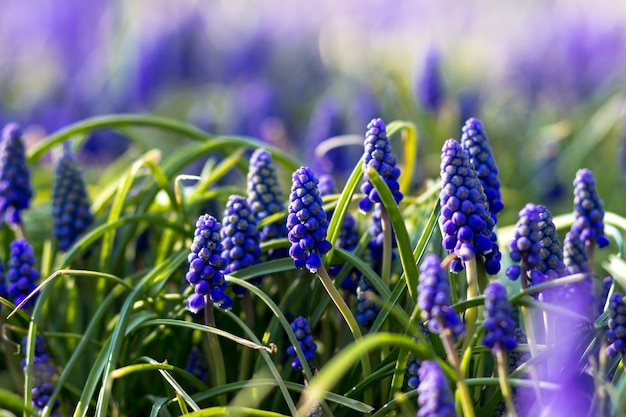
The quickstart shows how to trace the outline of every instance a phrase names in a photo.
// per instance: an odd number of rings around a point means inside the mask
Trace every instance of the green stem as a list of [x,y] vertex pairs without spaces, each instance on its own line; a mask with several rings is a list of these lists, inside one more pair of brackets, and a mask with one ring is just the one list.
[[[226,375],[223,356],[219,342],[218,336],[212,333],[207,333],[207,338],[209,349],[207,360],[207,364],[211,369],[211,374],[215,388],[226,384]],[[215,328],[215,319],[213,309],[213,304],[208,295],[205,298],[204,316],[206,325]],[[220,397],[220,403],[225,404],[225,397]]]
[[[324,266],[322,265],[317,271],[317,273],[323,286],[333,302],[343,317],[353,335],[355,340],[363,339],[363,337],[358,324],[350,309],[333,283]],[[363,354],[361,357],[361,362],[364,376],[370,375],[372,371],[368,354]],[[371,388],[365,391],[365,403],[369,404],[373,404],[373,396]]]
[[[473,258],[465,262],[467,285],[467,295],[466,299],[471,299],[478,296],[478,276],[477,265],[475,257],[471,257]],[[478,307],[471,307],[465,310],[465,317],[466,335],[469,337],[465,337],[463,345],[467,347],[475,330],[478,313]]]
[[509,417],[517,417],[515,406],[513,400],[513,394],[508,379],[508,361],[504,349],[497,347],[495,351],[498,369],[498,374],[501,391],[504,399]]
[[446,327],[444,323],[440,320],[439,325],[443,330],[441,335],[441,339],[447,355],[448,361],[452,366],[457,376],[457,389],[460,397],[461,407],[462,408],[464,417],[475,417],[474,407],[473,407],[471,394],[465,381],[464,376],[461,370],[459,358],[454,347],[451,330]]
[[390,218],[387,210],[384,205],[381,204],[381,222],[383,233],[383,254],[381,268],[381,277],[386,286],[389,287],[390,282],[392,251],[392,227]]
[[[245,321],[248,328],[254,333],[255,329],[254,310],[250,293],[247,290],[242,296],[242,307],[244,311]],[[242,381],[248,379],[248,369],[251,359],[253,353],[251,349],[243,349],[239,372],[239,376],[238,380]]]

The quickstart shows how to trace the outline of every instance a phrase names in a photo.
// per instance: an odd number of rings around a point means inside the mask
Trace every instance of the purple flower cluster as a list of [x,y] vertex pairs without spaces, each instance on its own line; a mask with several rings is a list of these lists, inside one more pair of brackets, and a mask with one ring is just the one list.
[[[10,243],[10,255],[7,266],[6,278],[8,282],[7,291],[8,298],[16,305],[20,304],[36,287],[36,282],[39,277],[39,272],[35,270],[34,250],[25,239],[17,239]],[[37,298],[37,293],[22,307],[27,309],[34,304]]]
[[566,235],[563,244],[563,261],[569,274],[583,273],[588,275],[580,281],[562,286],[563,304],[567,306],[572,310],[582,315],[589,316],[593,314],[595,299],[593,291],[593,279],[591,273],[584,241],[580,239],[580,229],[573,227]]
[[465,327],[458,314],[451,306],[451,302],[450,289],[447,274],[441,264],[439,257],[435,254],[428,254],[424,259],[420,266],[420,273],[418,285],[418,305],[421,311],[422,320],[428,321],[428,327],[432,332],[440,333],[445,329],[450,329],[455,338],[460,338],[465,332]]
[[626,306],[623,300],[623,294],[616,292],[610,297],[609,310],[608,329],[606,332],[606,338],[610,344],[606,350],[607,354],[611,356],[615,356],[619,353],[623,354],[626,350]]
[[[260,236],[257,227],[257,221],[245,198],[237,195],[231,195],[227,203],[224,213],[220,235],[223,249],[221,256],[226,265],[224,273],[228,274],[261,262]],[[248,290],[237,285],[233,288],[236,294],[243,294]],[[256,277],[253,282],[257,285],[262,281],[262,277]]]
[[315,273],[322,265],[321,257],[331,249],[331,243],[326,239],[329,222],[322,206],[322,201],[318,187],[319,181],[309,167],[301,167],[292,174],[292,183],[287,221],[288,238],[291,243],[289,254],[294,260],[296,268],[307,268],[311,273]]
[[573,182],[574,188],[574,213],[575,221],[572,227],[580,230],[580,239],[592,245],[596,244],[601,248],[606,246],[610,243],[604,232],[604,224],[603,220],[604,216],[603,203],[598,194],[595,179],[593,173],[587,169],[579,169]]
[[10,224],[21,224],[21,217],[20,212],[28,208],[30,204],[33,194],[30,182],[30,171],[26,163],[25,148],[22,139],[22,132],[20,128],[17,124],[11,123],[4,127],[0,144],[0,223],[3,219]]
[[444,96],[444,88],[441,73],[441,57],[437,49],[430,48],[427,53],[422,71],[420,74],[417,85],[417,94],[419,102],[427,111],[434,113],[438,112],[442,104]]
[[455,403],[449,383],[445,377],[441,368],[437,362],[432,360],[426,360],[420,366],[418,372],[419,384],[417,388],[418,397],[417,401],[419,407],[417,417],[456,417]]
[[492,275],[497,274],[500,269],[501,254],[497,242],[497,237],[493,230],[495,223],[490,213],[486,196],[477,174],[470,161],[469,155],[455,139],[448,139],[443,146],[441,160],[440,171],[442,182],[442,189],[440,194],[441,214],[439,221],[444,234],[442,245],[450,253],[455,253],[460,257],[451,262],[450,267],[453,272],[460,272],[464,267],[464,263],[474,257],[483,261],[488,274]]
[[521,263],[521,267],[516,264],[507,268],[506,274],[508,278],[514,280],[519,277],[523,268],[530,283],[536,285],[565,275],[566,269],[563,259],[563,251],[550,213],[545,206],[527,203],[525,207],[520,211],[514,237],[509,244],[509,251],[512,261]]
[[90,203],[83,178],[76,162],[75,157],[70,151],[66,149],[56,168],[53,190],[52,213],[54,232],[61,251],[66,251],[93,222],[94,218],[90,208]]
[[[33,360],[32,404],[36,409],[41,410],[46,406],[55,388],[57,368],[53,363],[48,353],[43,337],[37,336],[35,342],[35,350]],[[61,402],[57,399],[53,405],[51,417],[60,417],[58,410]],[[22,346],[24,353],[26,350],[27,338],[22,339]],[[25,359],[21,361],[26,373],[26,362]]]
[[[299,346],[302,351],[307,362],[312,362],[317,346],[312,335],[312,332],[307,319],[301,316],[295,319],[291,324],[291,327],[298,341]],[[290,366],[295,370],[300,370],[303,368],[300,359],[296,356]],[[291,356],[297,355],[294,346],[289,346],[287,349],[287,354]]]
[[201,353],[198,348],[194,347],[190,351],[187,363],[184,369],[202,381],[205,381],[208,375],[208,369],[205,357]]
[[[252,212],[256,217],[257,221],[261,221],[267,217],[285,210],[281,188],[277,177],[276,170],[271,154],[263,148],[259,148],[252,153],[249,162],[249,171],[247,175],[247,199]],[[287,231],[284,222],[275,222],[263,226],[260,232],[260,242],[266,242],[270,240],[283,238],[287,237]],[[272,250],[267,254],[272,258],[280,258],[287,255],[285,250]]]
[[196,223],[196,228],[190,254],[188,255],[189,269],[186,275],[186,279],[195,291],[187,300],[187,307],[192,313],[197,313],[205,307],[207,298],[226,310],[232,308],[232,300],[225,292],[227,285],[222,272],[227,265],[221,255],[223,250],[220,238],[220,225],[215,218],[208,214],[199,217]]
[[501,197],[500,188],[500,182],[498,178],[498,168],[482,123],[479,119],[473,118],[469,118],[466,122],[462,129],[463,134],[461,140],[462,147],[467,151],[470,156],[470,162],[473,164],[479,179],[484,190],[491,215],[495,223],[497,223],[497,215],[504,207]]
[[373,297],[378,297],[378,294],[375,289],[367,279],[363,275],[359,280],[356,292],[356,318],[359,324],[365,327],[370,327],[378,316],[381,307],[373,301]]
[[506,288],[500,282],[494,281],[487,286],[484,292],[485,297],[484,308],[484,314],[485,318],[484,322],[485,334],[483,341],[483,345],[493,350],[502,350],[509,351],[517,348],[517,342],[515,336],[516,323],[513,317],[512,307],[508,300]]
[[405,370],[408,377],[407,381],[407,385],[412,389],[416,389],[419,384],[419,377],[418,372],[419,374],[420,363],[416,357],[410,352]]
[[380,197],[377,191],[371,183],[367,175],[367,170],[371,168],[375,169],[386,183],[393,195],[396,203],[399,203],[403,198],[399,185],[398,180],[400,173],[400,169],[396,167],[397,160],[392,153],[391,144],[386,132],[386,126],[382,119],[378,118],[371,121],[367,127],[366,138],[364,144],[364,153],[362,159],[362,167],[365,174],[364,181],[359,190],[366,195],[359,203],[359,208],[362,212],[366,213],[371,211],[375,203],[381,203]]

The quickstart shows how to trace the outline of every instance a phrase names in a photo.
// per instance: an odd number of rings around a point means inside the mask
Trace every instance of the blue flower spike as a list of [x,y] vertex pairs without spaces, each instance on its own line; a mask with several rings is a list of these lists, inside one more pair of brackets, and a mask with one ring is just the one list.
[[220,238],[220,224],[214,217],[208,214],[204,214],[198,218],[191,248],[191,252],[188,256],[189,268],[185,278],[193,288],[195,292],[187,299],[187,307],[193,314],[197,313],[205,307],[207,299],[226,311],[232,307],[232,300],[225,292],[227,285],[223,274],[226,264],[221,255],[223,250]]
[[395,157],[392,153],[391,143],[387,135],[385,122],[380,118],[372,120],[368,125],[364,146],[364,153],[362,159],[362,168],[365,175],[360,190],[366,195],[359,203],[359,208],[361,212],[366,213],[370,212],[376,203],[381,203],[380,197],[377,191],[369,180],[367,173],[369,169],[373,169],[377,171],[388,186],[394,197],[395,202],[399,203],[403,198],[398,181],[401,171],[396,165],[397,161]]
[[580,230],[580,238],[585,242],[592,247],[596,245],[600,248],[607,246],[610,242],[604,233],[604,214],[603,203],[598,194],[596,183],[593,173],[587,169],[579,169],[573,182],[574,188],[574,215],[575,221],[572,227]]
[[[262,220],[272,215],[285,210],[285,206],[273,159],[270,153],[263,148],[259,148],[252,153],[249,162],[249,170],[247,176],[247,197],[250,208],[256,218],[257,222]],[[284,222],[277,222],[267,224],[261,228],[260,235],[260,242],[266,242],[270,240],[283,238],[287,237],[287,231]],[[286,256],[287,252],[281,248],[270,250],[268,254],[270,258],[275,259]]]
[[[257,228],[257,221],[245,197],[235,195],[231,195],[227,203],[224,213],[220,234],[223,250],[221,255],[226,265],[223,273],[228,274],[261,262],[260,234]],[[247,291],[244,287],[236,285],[233,288],[236,294],[241,295]],[[256,286],[262,281],[262,277],[257,277],[252,281]]]
[[321,257],[331,249],[332,245],[326,238],[329,223],[325,212],[322,206],[322,201],[318,187],[319,180],[309,167],[301,167],[292,174],[292,183],[287,221],[288,238],[291,243],[289,254],[294,260],[295,268],[307,268],[312,274],[322,267]]
[[22,138],[22,132],[19,126],[13,122],[5,126],[3,130],[0,145],[0,222],[4,219],[9,225],[21,225],[22,221],[20,213],[29,207],[33,194],[30,181],[30,170],[27,165],[26,161],[25,148]]
[[494,230],[495,222],[490,213],[486,195],[468,154],[455,139],[448,139],[444,144],[442,151],[440,170],[442,182],[442,189],[440,193],[441,213],[439,220],[444,236],[442,243],[443,247],[451,254],[455,254],[459,257],[450,263],[450,269],[454,272],[459,272],[466,267],[466,263],[474,259],[483,261],[486,272],[491,275],[497,274],[500,269],[501,255]]
[[454,399],[449,383],[438,363],[432,360],[426,360],[419,366],[418,375],[419,383],[417,389],[418,396],[417,401],[419,407],[417,417],[457,417]]
[[[307,319],[299,315],[290,325],[297,339],[299,346],[303,353],[306,360],[309,364],[313,361],[315,352],[317,350],[317,346],[315,342]],[[302,370],[303,368],[302,364],[299,358],[296,356],[290,366],[295,370]],[[296,352],[293,345],[287,348],[287,354],[291,356],[295,356]]]
[[484,306],[484,314],[485,318],[484,322],[485,334],[483,341],[483,345],[493,350],[511,351],[517,347],[517,341],[515,335],[516,323],[513,317],[513,312],[512,307],[508,300],[506,288],[500,282],[494,281],[487,286],[484,292],[485,299]]
[[[57,376],[57,370],[48,353],[43,337],[37,336],[35,342],[35,350],[33,360],[32,389],[31,394],[32,404],[34,408],[41,411],[45,408],[55,387]],[[58,410],[60,403],[59,399],[56,399],[52,406],[51,417],[60,417]],[[22,341],[23,352],[26,352],[25,348],[27,341],[26,336]],[[22,365],[26,373],[26,361],[22,359]]]
[[461,140],[462,147],[467,151],[470,156],[470,161],[474,166],[482,186],[484,190],[491,215],[495,223],[497,223],[497,215],[504,207],[501,197],[498,175],[499,170],[492,152],[490,144],[482,123],[478,118],[470,118],[466,122],[462,129],[463,134]]
[[[39,272],[34,269],[35,265],[34,251],[31,245],[24,239],[17,239],[10,243],[10,256],[7,265],[6,278],[8,283],[7,290],[8,298],[16,305],[22,303],[30,293],[34,291],[37,286],[36,282],[39,278]],[[23,306],[24,310],[30,308],[36,301],[38,294],[34,294]]]
[[606,338],[610,344],[606,349],[607,354],[612,357],[616,356],[618,354],[624,355],[626,348],[626,306],[623,300],[623,294],[616,292],[611,297],[609,303],[609,310],[608,329],[606,332]]
[[76,159],[68,147],[64,147],[64,153],[56,166],[53,190],[52,213],[54,233],[61,251],[66,251],[93,223],[94,217],[91,211],[89,199],[83,177],[77,165]]
[[378,316],[381,307],[374,301],[374,298],[379,296],[376,290],[366,278],[363,275],[359,280],[356,292],[356,318],[359,324],[365,327],[370,327]]

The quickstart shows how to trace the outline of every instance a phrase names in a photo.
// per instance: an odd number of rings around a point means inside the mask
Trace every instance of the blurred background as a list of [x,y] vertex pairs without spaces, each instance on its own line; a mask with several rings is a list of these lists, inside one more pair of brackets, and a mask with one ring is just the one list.
[[[152,0],[3,0],[0,24],[0,123],[19,121],[31,143],[68,124],[92,116],[113,113],[151,113],[184,120],[215,134],[249,135],[290,151],[320,173],[333,173],[340,185],[360,158],[362,138],[368,122],[374,117],[415,122],[420,136],[419,183],[438,176],[441,144],[449,137],[460,139],[463,122],[474,115],[483,121],[500,169],[507,219],[515,221],[519,209],[528,201],[547,204],[555,215],[571,210],[572,182],[577,168],[587,167],[594,171],[606,209],[623,213],[621,193],[626,182],[625,116],[626,46],[626,4],[607,0],[576,0],[508,2],[489,0],[314,1]],[[130,148],[124,132],[100,131],[92,133],[81,148],[82,161],[103,165]],[[320,153],[319,144],[341,134],[349,145]],[[165,150],[177,146],[177,140],[156,135],[148,141]]]

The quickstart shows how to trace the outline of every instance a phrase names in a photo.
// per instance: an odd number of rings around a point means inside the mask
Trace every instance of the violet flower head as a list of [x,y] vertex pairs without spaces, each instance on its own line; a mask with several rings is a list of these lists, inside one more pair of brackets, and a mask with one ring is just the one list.
[[421,365],[418,372],[419,384],[417,388],[418,398],[417,400],[419,408],[417,414],[418,417],[456,417],[455,402],[450,386],[441,368],[437,362],[432,360],[425,360]]
[[444,88],[441,71],[441,57],[437,49],[431,48],[426,55],[423,68],[417,83],[417,94],[419,103],[428,111],[432,113],[437,113],[441,107],[444,97]]
[[189,353],[188,359],[185,368],[185,370],[193,375],[202,381],[205,381],[208,375],[208,368],[205,356],[200,352],[198,348],[194,346]]
[[[7,266],[6,278],[8,283],[7,292],[8,298],[16,305],[20,304],[37,286],[36,283],[39,277],[39,272],[35,268],[34,250],[25,239],[17,239],[10,243],[10,256],[6,266]],[[32,306],[36,302],[37,293],[23,306],[26,309]]]
[[596,183],[593,173],[587,169],[580,169],[577,173],[574,182],[574,212],[575,222],[573,227],[577,228],[581,230],[581,239],[586,242],[592,245],[596,244],[600,248],[607,246],[610,242],[604,233],[604,214],[603,203],[598,194]]
[[515,337],[516,324],[513,316],[512,307],[508,300],[506,288],[500,282],[494,281],[487,286],[484,292],[485,297],[484,308],[484,314],[485,318],[484,322],[485,334],[483,341],[483,345],[493,350],[511,351],[517,347],[517,341]]
[[606,332],[606,338],[610,344],[606,349],[607,354],[613,357],[619,353],[624,354],[626,351],[626,306],[623,300],[623,294],[616,292],[610,298],[609,310],[608,329]]
[[[221,256],[226,265],[223,273],[228,274],[261,262],[260,234],[257,228],[257,222],[245,197],[235,195],[231,195],[226,206],[220,231],[220,236],[223,249]],[[236,284],[233,288],[236,294],[241,295],[248,290]],[[257,285],[262,281],[262,277],[255,277],[251,282]]]
[[362,160],[362,167],[364,174],[364,181],[359,189],[366,195],[359,203],[359,208],[361,212],[366,213],[371,211],[375,203],[380,203],[381,201],[379,194],[369,180],[367,173],[368,169],[375,169],[386,183],[394,197],[395,202],[398,203],[403,199],[398,180],[400,173],[400,169],[396,167],[397,160],[392,153],[391,142],[387,136],[385,122],[380,118],[373,120],[368,124]]
[[90,202],[82,175],[77,165],[75,157],[66,147],[64,153],[56,167],[53,190],[52,214],[55,237],[58,241],[60,251],[65,251],[90,227],[94,220],[90,207]]
[[[37,336],[35,342],[35,350],[33,360],[33,378],[31,395],[33,407],[39,410],[43,410],[46,406],[55,387],[57,376],[57,370],[48,353],[43,337]],[[60,402],[57,398],[52,407],[51,417],[60,417],[58,410]],[[26,336],[22,341],[23,352],[26,352],[25,348],[27,341]],[[26,373],[26,362],[23,358],[22,365]]]
[[206,297],[221,308],[227,310],[232,307],[232,300],[225,292],[227,285],[222,272],[227,265],[221,255],[223,250],[220,238],[220,223],[208,213],[199,217],[196,223],[196,228],[190,254],[188,255],[189,269],[186,275],[186,279],[195,291],[187,300],[187,308],[193,313],[197,313],[205,307]]
[[[285,206],[283,201],[282,192],[278,179],[272,156],[267,150],[260,148],[253,152],[249,162],[249,171],[247,175],[247,197],[250,208],[259,222],[267,217],[285,210]],[[260,232],[260,242],[266,242],[270,240],[283,238],[287,237],[287,231],[284,222],[280,221],[263,226]],[[274,259],[281,258],[287,255],[286,250],[278,249],[280,250],[272,250],[268,253],[269,257]]]
[[405,370],[407,377],[407,385],[412,389],[416,389],[419,384],[419,377],[418,372],[419,374],[420,363],[418,359],[410,352],[408,357],[407,364]]
[[307,268],[311,273],[315,273],[322,265],[321,257],[331,249],[332,245],[326,238],[329,223],[325,212],[322,206],[322,201],[318,187],[319,180],[309,167],[301,167],[292,174],[292,183],[287,221],[288,238],[291,243],[289,254],[294,260],[296,268]]
[[504,207],[501,197],[500,188],[500,182],[498,178],[498,168],[482,123],[479,119],[474,118],[470,118],[465,124],[462,129],[463,133],[461,140],[461,146],[470,154],[470,161],[474,166],[486,196],[492,218],[497,224],[497,215]]
[[594,310],[595,300],[593,289],[593,280],[590,269],[584,241],[580,239],[581,230],[577,228],[573,227],[566,235],[563,244],[563,260],[568,274],[575,274],[582,273],[588,275],[578,282],[567,284],[561,287],[562,299],[562,304],[566,306],[571,310],[586,316],[591,316]]
[[459,272],[464,269],[465,263],[473,257],[484,262],[486,272],[491,275],[497,274],[500,269],[501,254],[497,242],[497,238],[494,229],[495,223],[490,213],[486,195],[470,160],[469,155],[455,139],[448,139],[444,144],[442,151],[440,170],[442,182],[442,189],[440,194],[441,212],[439,219],[444,235],[442,242],[443,247],[450,253],[455,253],[460,257],[451,262],[450,267],[453,272]]
[[19,126],[13,122],[4,127],[0,144],[0,223],[3,219],[10,224],[21,224],[21,217],[20,212],[28,208],[30,204],[33,194],[30,182],[30,171],[26,163],[25,148],[22,139],[22,132]]
[[455,338],[460,338],[465,332],[465,327],[458,314],[451,306],[450,288],[447,273],[441,265],[441,261],[437,255],[431,253],[425,257],[420,266],[420,272],[418,286],[418,298],[417,302],[421,312],[421,316],[423,320],[428,321],[428,327],[432,332],[441,333],[445,328],[450,329]]
[[511,260],[522,265],[512,265],[505,271],[508,278],[514,280],[518,278],[522,270],[526,271],[526,277],[533,286],[566,275],[566,269],[563,259],[563,251],[550,213],[545,206],[527,203],[525,207],[520,211],[514,237],[509,244],[509,251]]
[[370,327],[378,316],[381,307],[372,299],[379,296],[376,290],[364,276],[360,277],[356,291],[356,319],[359,324],[365,327]]
[[[305,358],[309,363],[313,360],[315,351],[316,351],[317,347],[313,337],[312,332],[307,319],[301,316],[295,319],[291,324],[291,327],[294,333]],[[291,365],[294,370],[299,370],[304,369],[300,360],[296,355]],[[291,356],[295,356],[296,352],[293,345],[287,348],[287,354]]]

